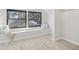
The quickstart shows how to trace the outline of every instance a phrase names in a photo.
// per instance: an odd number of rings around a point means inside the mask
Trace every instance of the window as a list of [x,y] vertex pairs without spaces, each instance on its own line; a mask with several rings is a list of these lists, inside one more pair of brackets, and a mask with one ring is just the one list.
[[[41,22],[42,18],[42,13],[40,12],[28,11],[28,13],[25,12],[27,11],[15,10],[11,9],[7,9],[7,24],[8,24],[10,28],[26,28],[27,23],[28,25],[28,27],[41,27],[41,26],[42,20]],[[29,22],[26,22],[26,18],[28,21]],[[27,18],[26,16],[27,16],[29,17]],[[27,15],[27,14],[28,14],[29,15]]]
[[7,24],[8,24],[10,28],[22,28],[26,27],[26,11],[15,10],[9,9],[7,11]]
[[41,27],[41,12],[35,12],[29,11],[28,14],[28,27]]

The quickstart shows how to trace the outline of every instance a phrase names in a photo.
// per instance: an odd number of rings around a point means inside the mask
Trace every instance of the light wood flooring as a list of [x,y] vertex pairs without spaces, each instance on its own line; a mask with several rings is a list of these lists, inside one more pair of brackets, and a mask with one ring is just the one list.
[[44,36],[36,37],[35,38],[25,39],[14,41],[7,43],[1,43],[0,46],[0,50],[78,50],[79,48],[79,46],[77,46],[66,41],[62,39],[55,42],[51,41],[54,39],[51,39],[51,36],[47,35]]

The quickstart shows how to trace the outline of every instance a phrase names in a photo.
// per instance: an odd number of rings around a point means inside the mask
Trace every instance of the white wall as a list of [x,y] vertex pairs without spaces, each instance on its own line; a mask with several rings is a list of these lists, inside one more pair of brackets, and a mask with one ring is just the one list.
[[66,11],[61,14],[63,14],[62,16],[63,18],[62,17],[63,26],[63,30],[64,38],[65,38],[72,41],[79,43],[79,10],[73,10],[69,11]]
[[0,9],[0,24],[4,24],[5,26],[6,22],[6,16],[7,18],[6,14],[6,10],[4,9]]
[[55,35],[55,9],[47,9],[43,10],[47,13],[47,21],[49,25],[50,32],[52,36],[52,37],[54,41]]
[[[35,10],[37,9],[32,9],[32,11],[35,11],[42,12],[42,28],[35,28],[28,30],[25,28],[21,29],[17,29],[13,30],[15,29],[11,30],[13,33],[17,33],[15,34],[15,39],[23,38],[26,37],[30,37],[42,35],[45,35],[49,33],[49,28],[47,28],[47,17],[45,12],[44,11],[44,10],[39,9]],[[0,24],[6,24],[7,18],[6,19],[7,15],[6,17],[7,13],[6,15],[6,10],[4,9],[0,9]],[[31,10],[29,9],[25,11]],[[18,31],[19,32],[17,32],[17,31]],[[22,33],[22,31],[23,31],[23,32]]]
[[62,14],[60,10],[56,9],[55,12],[55,38],[58,39],[62,37],[63,37],[63,31],[62,26],[63,28],[62,21]]

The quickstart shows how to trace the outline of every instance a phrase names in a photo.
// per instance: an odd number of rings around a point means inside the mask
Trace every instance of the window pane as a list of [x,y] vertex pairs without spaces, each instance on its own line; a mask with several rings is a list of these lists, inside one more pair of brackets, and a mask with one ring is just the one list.
[[9,19],[8,21],[10,29],[11,28],[18,28],[25,27],[26,23],[25,25],[25,19],[15,19],[17,20],[13,19]]
[[8,17],[11,18],[17,19],[18,17],[18,12],[14,11],[8,11]]
[[7,10],[8,12],[8,19],[7,19],[9,27],[12,28],[21,28],[26,27],[26,12],[25,11],[13,10]]
[[29,11],[28,14],[28,26],[31,27],[40,27],[41,25],[41,15],[42,17],[41,12],[33,12]]

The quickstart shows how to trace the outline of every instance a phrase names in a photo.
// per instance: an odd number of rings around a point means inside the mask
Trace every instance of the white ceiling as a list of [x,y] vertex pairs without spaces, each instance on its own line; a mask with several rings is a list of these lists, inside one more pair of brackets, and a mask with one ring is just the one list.
[[69,11],[75,10],[77,9],[57,9],[62,12]]

